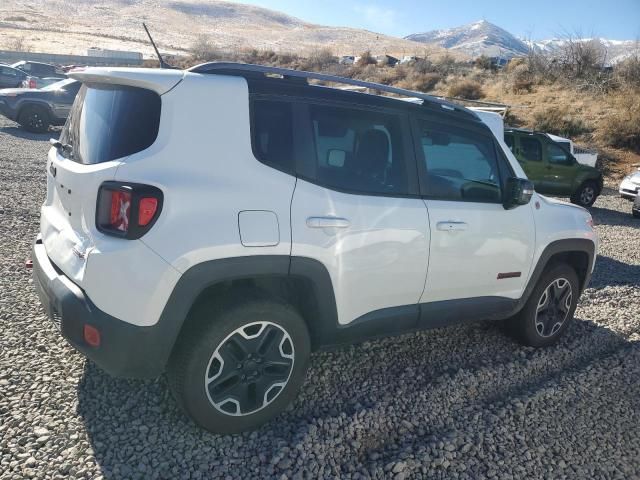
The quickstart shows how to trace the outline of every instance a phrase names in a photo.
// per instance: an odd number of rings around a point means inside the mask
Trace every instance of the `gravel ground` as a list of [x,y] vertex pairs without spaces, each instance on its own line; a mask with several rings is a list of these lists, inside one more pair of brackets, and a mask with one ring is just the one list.
[[592,209],[602,245],[591,287],[584,293],[571,328],[558,346],[541,350],[519,347],[490,323],[480,323],[387,339],[314,355],[306,383],[293,407],[257,432],[234,436],[216,436],[198,429],[175,407],[164,378],[148,382],[111,379],[67,345],[43,314],[23,264],[38,228],[38,209],[44,195],[46,136],[22,133],[12,122],[0,122],[0,478],[241,478],[260,477],[293,478],[640,478],[640,223],[630,216],[630,205],[609,188]]

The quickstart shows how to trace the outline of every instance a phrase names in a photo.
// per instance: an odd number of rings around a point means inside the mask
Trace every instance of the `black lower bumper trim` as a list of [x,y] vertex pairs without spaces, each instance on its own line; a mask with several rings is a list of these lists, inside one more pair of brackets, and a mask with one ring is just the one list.
[[[82,290],[67,277],[50,261],[39,236],[34,243],[32,252],[34,285],[46,313],[69,343],[108,373],[114,376],[132,378],[153,378],[161,374],[165,366],[166,352],[158,350],[160,332],[157,328],[135,326],[109,315],[96,307]],[[100,331],[101,343],[99,347],[93,347],[84,342],[84,324],[92,325]]]

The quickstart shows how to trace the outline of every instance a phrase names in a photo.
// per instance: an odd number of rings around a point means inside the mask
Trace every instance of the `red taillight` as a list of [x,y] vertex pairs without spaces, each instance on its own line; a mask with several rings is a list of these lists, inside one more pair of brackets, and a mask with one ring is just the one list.
[[83,330],[83,334],[85,342],[89,345],[96,348],[100,346],[101,340],[100,333],[98,329],[90,325],[85,324]]
[[138,223],[140,226],[144,226],[148,225],[150,221],[154,218],[158,205],[158,199],[153,197],[145,197],[140,199],[138,215]]
[[128,239],[134,239],[139,238],[147,232],[153,225],[161,212],[163,199],[162,191],[156,187],[142,184],[110,181],[102,184],[99,190],[96,211],[96,225],[98,230],[106,234]]
[[132,193],[118,190],[111,190],[111,204],[109,222],[109,226],[114,229],[118,230],[122,232],[127,232],[129,225],[129,221],[131,205],[131,194]]

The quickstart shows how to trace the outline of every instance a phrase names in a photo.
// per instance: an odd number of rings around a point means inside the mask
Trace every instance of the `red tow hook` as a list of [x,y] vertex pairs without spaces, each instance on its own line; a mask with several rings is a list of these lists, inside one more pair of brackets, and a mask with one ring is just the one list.
[[27,259],[25,262],[25,268],[28,269],[32,269],[33,267],[33,263],[32,259]]

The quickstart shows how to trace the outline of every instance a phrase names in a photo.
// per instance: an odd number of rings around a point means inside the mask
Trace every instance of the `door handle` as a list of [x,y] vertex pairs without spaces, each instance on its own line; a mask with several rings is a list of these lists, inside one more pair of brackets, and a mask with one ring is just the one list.
[[348,228],[350,224],[349,220],[345,218],[328,216],[324,216],[320,217],[311,217],[307,218],[306,223],[309,228]]
[[436,223],[437,230],[444,231],[462,231],[467,230],[468,224],[464,222],[456,221],[444,221]]

